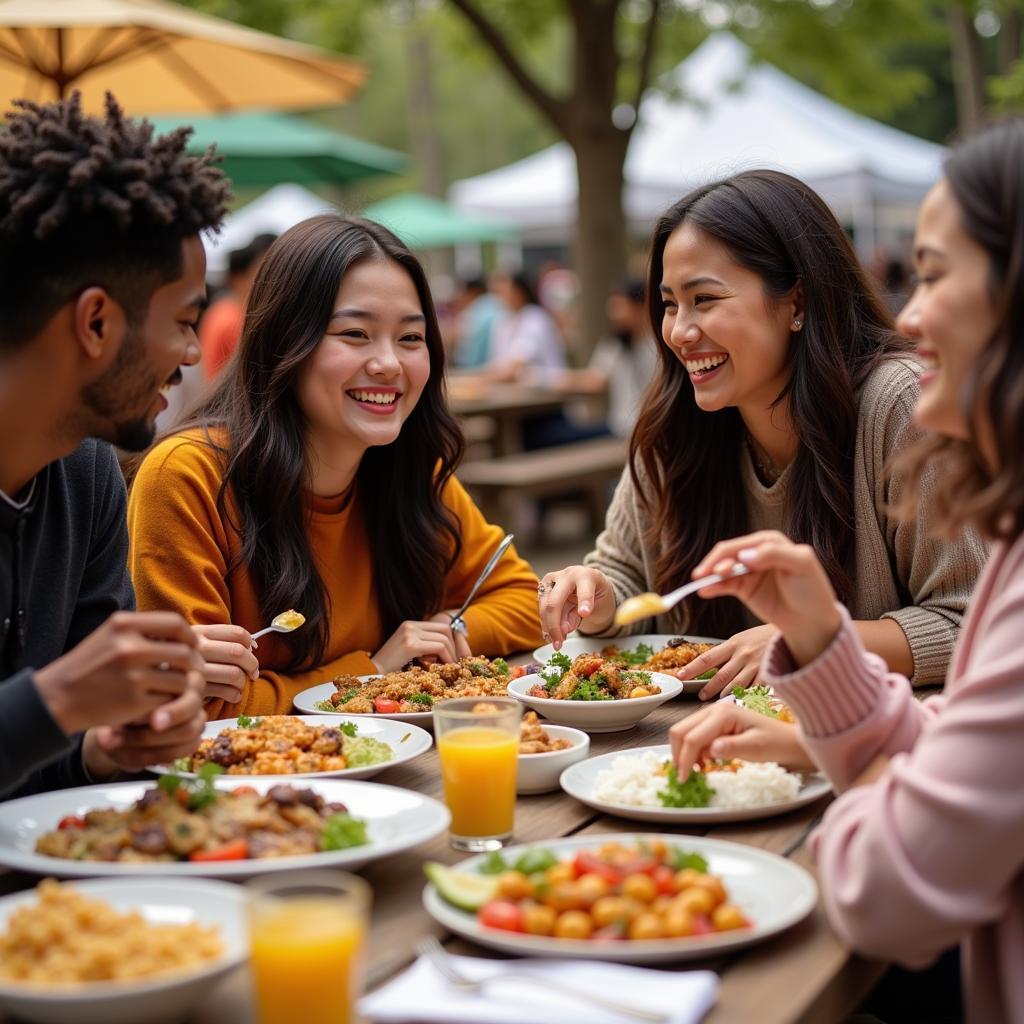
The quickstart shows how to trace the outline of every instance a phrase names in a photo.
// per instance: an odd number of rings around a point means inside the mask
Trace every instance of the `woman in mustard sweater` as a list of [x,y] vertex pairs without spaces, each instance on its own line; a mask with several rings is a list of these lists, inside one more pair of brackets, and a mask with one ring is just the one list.
[[[129,497],[130,565],[140,608],[175,609],[193,623],[234,622],[254,632],[291,606],[305,614],[307,624],[290,635],[270,634],[259,643],[260,672],[228,713],[286,713],[297,692],[338,675],[396,670],[418,656],[448,661],[474,653],[498,656],[539,643],[535,575],[510,548],[465,614],[468,636],[452,633],[449,620],[501,539],[502,529],[488,524],[453,475],[464,444],[444,399],[444,352],[425,275],[415,257],[394,235],[373,222],[325,214],[303,222],[282,235],[268,251],[251,292],[240,349],[214,392],[183,427],[152,449],[138,469]],[[227,706],[214,700],[207,713],[221,717]]]

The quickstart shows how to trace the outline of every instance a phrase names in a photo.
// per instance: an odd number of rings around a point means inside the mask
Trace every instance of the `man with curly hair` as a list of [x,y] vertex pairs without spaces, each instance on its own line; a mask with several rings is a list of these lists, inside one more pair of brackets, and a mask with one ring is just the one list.
[[190,629],[177,613],[133,613],[134,598],[126,567],[125,487],[110,444],[137,451],[151,444],[166,392],[200,356],[194,328],[205,299],[205,255],[198,232],[219,225],[231,193],[213,155],[188,156],[185,129],[154,139],[151,125],[127,118],[110,95],[102,119],[84,115],[78,95],[46,106],[19,100],[0,139],[0,437],[0,642],[0,796],[80,784],[191,752],[204,722],[202,698],[236,690],[257,668],[247,632],[231,625]]

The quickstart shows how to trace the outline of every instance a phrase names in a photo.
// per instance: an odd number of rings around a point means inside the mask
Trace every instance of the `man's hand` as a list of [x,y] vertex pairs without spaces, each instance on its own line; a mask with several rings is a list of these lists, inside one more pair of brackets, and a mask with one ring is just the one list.
[[100,725],[113,726],[142,721],[158,732],[181,722],[175,705],[202,680],[203,662],[196,649],[197,639],[183,618],[172,612],[116,613],[71,651],[36,672],[36,684],[41,697],[60,728],[69,735]]

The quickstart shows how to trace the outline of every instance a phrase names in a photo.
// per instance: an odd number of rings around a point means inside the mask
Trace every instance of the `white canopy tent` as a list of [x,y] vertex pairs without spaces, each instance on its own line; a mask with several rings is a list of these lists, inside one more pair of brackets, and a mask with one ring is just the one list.
[[[624,203],[631,228],[645,233],[662,210],[695,185],[751,167],[773,167],[800,177],[821,193],[843,223],[852,229],[860,255],[869,256],[879,241],[892,240],[911,229],[915,207],[939,175],[944,148],[849,111],[765,63],[754,63],[750,49],[729,32],[714,33],[644,98],[626,158]],[[521,227],[525,240],[540,243],[567,240],[575,223],[577,187],[575,157],[568,144],[560,143],[504,168],[452,184],[450,200],[464,211],[508,220]]]

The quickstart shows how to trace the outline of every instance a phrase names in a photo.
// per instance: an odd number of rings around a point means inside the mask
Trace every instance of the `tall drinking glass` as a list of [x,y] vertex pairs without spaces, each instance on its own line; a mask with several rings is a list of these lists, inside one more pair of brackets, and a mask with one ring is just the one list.
[[450,699],[433,707],[433,718],[444,787],[445,801],[452,815],[450,841],[456,849],[478,852],[498,849],[512,837],[516,794],[516,776],[522,704],[509,697],[467,698]]
[[371,896],[370,886],[358,876],[325,870],[265,876],[251,880],[249,909],[252,973],[258,1024],[350,1024],[356,1019],[355,1007],[362,990],[364,968],[363,957]]

